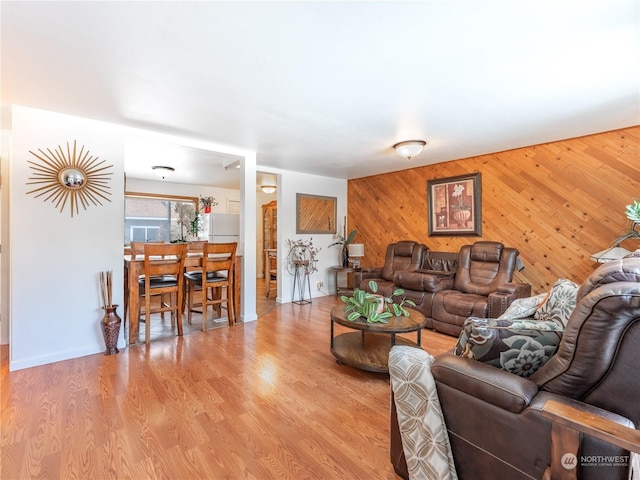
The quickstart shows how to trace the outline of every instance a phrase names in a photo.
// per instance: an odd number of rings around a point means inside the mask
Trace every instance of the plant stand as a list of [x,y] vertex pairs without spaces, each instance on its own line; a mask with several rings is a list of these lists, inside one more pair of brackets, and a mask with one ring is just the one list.
[[[311,300],[311,291],[308,267],[310,263],[307,261],[294,261],[295,272],[294,273],[292,297],[292,303],[299,304],[299,305],[312,303]],[[300,298],[296,301],[296,287],[297,287]],[[305,293],[308,292],[308,299],[305,299]]]

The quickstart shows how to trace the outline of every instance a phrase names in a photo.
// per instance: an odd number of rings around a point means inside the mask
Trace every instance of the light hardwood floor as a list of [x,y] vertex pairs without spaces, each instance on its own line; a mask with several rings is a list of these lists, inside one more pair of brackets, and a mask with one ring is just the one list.
[[[372,373],[337,364],[329,349],[329,311],[339,300],[330,296],[314,299],[310,305],[283,304],[264,313],[258,321],[163,338],[122,349],[118,355],[106,356],[100,354],[9,373],[7,345],[0,348],[0,479],[5,480],[28,478],[59,479],[297,479],[397,479],[389,460],[389,380],[387,375]],[[423,347],[433,355],[451,348],[456,339],[428,331],[423,333]]]

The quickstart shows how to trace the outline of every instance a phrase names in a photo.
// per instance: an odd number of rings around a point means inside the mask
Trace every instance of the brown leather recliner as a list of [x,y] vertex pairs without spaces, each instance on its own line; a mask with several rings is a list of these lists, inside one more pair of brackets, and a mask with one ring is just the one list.
[[385,262],[383,267],[376,267],[364,268],[354,274],[355,286],[366,291],[370,291],[369,286],[369,281],[374,280],[378,285],[378,293],[385,296],[391,296],[392,292],[397,288],[394,283],[394,276],[397,272],[404,271],[413,271],[421,267],[427,247],[423,244],[418,243],[414,241],[400,241],[388,245],[385,257]]
[[[551,460],[551,422],[541,415],[542,406],[550,399],[575,407],[588,415],[600,416],[637,430],[640,426],[640,354],[640,258],[635,257],[603,264],[582,284],[577,293],[577,304],[565,328],[562,340],[555,355],[528,379],[490,365],[449,353],[438,356],[431,367],[449,435],[458,477],[462,480],[469,479],[478,480],[502,478],[515,480],[541,478]],[[629,452],[584,434],[577,457],[578,478],[585,480],[627,480],[629,471]],[[395,411],[395,405],[392,401],[391,424],[391,459],[396,472],[404,478],[408,477]],[[596,458],[620,458],[616,465]]]
[[458,267],[455,277],[453,289],[436,292],[432,301],[431,322],[436,330],[456,336],[460,333],[464,321],[469,317],[492,318],[492,309],[497,312],[504,311],[505,303],[509,303],[516,298],[530,296],[531,286],[526,284],[511,283],[516,266],[518,250],[506,247],[502,243],[489,241],[480,241],[470,245],[463,246],[459,252]]

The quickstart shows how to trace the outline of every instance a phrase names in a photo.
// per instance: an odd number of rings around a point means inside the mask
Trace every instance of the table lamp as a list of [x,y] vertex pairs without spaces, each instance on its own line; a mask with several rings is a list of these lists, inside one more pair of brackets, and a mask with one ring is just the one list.
[[349,261],[352,265],[354,269],[360,269],[360,258],[364,256],[364,244],[348,244],[348,251]]

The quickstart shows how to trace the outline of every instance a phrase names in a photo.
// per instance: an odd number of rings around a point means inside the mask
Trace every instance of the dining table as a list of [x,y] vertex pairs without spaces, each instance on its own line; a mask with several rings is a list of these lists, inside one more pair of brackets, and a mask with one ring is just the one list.
[[[124,254],[124,263],[125,326],[128,318],[129,323],[128,343],[133,344],[137,343],[138,339],[139,326],[140,320],[137,313],[140,308],[140,289],[138,280],[144,273],[144,255],[140,255],[134,256],[130,254]],[[234,309],[238,318],[240,310],[240,291],[241,279],[240,274],[241,270],[242,256],[236,255],[233,276],[234,274],[234,288],[233,292],[234,300]],[[185,259],[185,270],[197,268],[201,266],[202,252],[188,253]],[[167,258],[159,257],[151,260],[155,262],[161,262]],[[184,313],[181,306],[180,311],[180,316]]]

